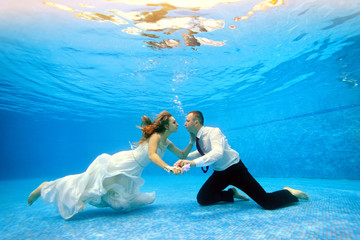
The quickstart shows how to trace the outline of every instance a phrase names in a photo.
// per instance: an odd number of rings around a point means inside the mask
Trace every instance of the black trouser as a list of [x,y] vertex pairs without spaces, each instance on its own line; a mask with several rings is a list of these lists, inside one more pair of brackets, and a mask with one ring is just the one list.
[[239,163],[233,165],[223,171],[214,171],[214,172],[205,183],[200,190],[197,196],[198,203],[202,205],[210,205],[221,201],[234,202],[234,197],[233,199],[234,192],[230,189],[226,191],[223,191],[227,186],[232,185],[240,189],[245,193],[263,208],[271,210],[286,206],[291,203],[298,202],[298,198],[294,196],[287,190],[282,190],[271,193],[266,193],[259,183],[255,180],[244,165],[240,159]]

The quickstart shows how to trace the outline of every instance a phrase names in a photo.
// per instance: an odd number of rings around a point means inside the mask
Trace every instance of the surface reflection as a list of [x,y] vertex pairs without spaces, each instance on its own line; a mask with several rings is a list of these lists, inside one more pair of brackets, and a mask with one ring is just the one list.
[[[217,46],[221,46],[225,45],[225,41],[221,41],[213,40],[203,36],[196,36],[200,33],[212,32],[225,27],[225,20],[209,18],[200,15],[200,10],[214,8],[221,4],[229,4],[240,1],[233,0],[223,1],[218,0],[200,1],[184,1],[170,0],[165,3],[160,3],[154,4],[154,1],[146,0],[123,1],[121,0],[112,0],[107,2],[118,2],[122,4],[141,6],[152,10],[144,11],[123,11],[119,9],[114,9],[108,10],[103,13],[92,11],[84,11],[59,3],[47,2],[43,2],[43,4],[65,11],[72,12],[75,17],[82,19],[100,22],[110,22],[117,25],[125,25],[122,31],[127,34],[143,36],[152,40],[145,40],[146,45],[154,50],[167,49],[188,46],[195,50],[199,46],[204,45]],[[257,11],[262,11],[285,4],[283,0],[265,0],[253,6],[246,16],[234,17],[233,22],[247,19]],[[84,3],[79,4],[80,8],[95,9],[97,7]],[[178,16],[179,9],[192,16]],[[229,29],[237,29],[236,25],[229,24]],[[199,14],[192,15],[197,12]]]
[[247,15],[238,17],[235,17],[234,20],[237,21],[245,20],[247,19],[257,11],[264,11],[268,9],[273,7],[277,7],[283,5],[284,3],[284,1],[282,0],[267,0],[260,2],[261,3],[255,5],[252,9],[252,10],[247,13]]

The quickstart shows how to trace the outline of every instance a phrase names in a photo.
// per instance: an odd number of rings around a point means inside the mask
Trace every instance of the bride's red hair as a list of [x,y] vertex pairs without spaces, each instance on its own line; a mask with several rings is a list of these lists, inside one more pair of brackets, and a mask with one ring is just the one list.
[[139,144],[140,144],[146,141],[154,132],[160,133],[164,132],[169,124],[169,118],[173,116],[169,112],[165,111],[164,111],[159,114],[158,114],[157,118],[153,120],[152,122],[150,118],[146,116],[142,116],[141,118],[142,122],[141,123],[141,127],[139,127],[142,131],[143,136],[139,142]]

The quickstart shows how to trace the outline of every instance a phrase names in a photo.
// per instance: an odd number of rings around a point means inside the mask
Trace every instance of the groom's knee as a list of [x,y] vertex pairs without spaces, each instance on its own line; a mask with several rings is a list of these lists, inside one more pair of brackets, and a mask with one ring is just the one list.
[[197,201],[200,205],[205,206],[209,205],[212,203],[209,201],[209,197],[208,197],[200,192],[199,192],[197,196]]

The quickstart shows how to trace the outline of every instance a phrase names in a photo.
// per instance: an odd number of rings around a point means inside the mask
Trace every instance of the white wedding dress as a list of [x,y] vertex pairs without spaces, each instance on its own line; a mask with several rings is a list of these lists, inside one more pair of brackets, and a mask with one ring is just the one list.
[[[78,212],[84,209],[87,203],[97,207],[109,207],[119,210],[130,210],[144,205],[153,203],[155,199],[155,193],[140,193],[139,188],[146,182],[140,177],[143,170],[150,162],[148,155],[148,142],[145,142],[133,150],[119,152],[113,155],[103,154],[96,158],[84,173],[74,175],[70,175],[47,183],[41,188],[41,197],[44,203],[53,203],[58,209],[62,217],[66,219],[70,218]],[[165,145],[159,142],[157,153],[162,158],[170,141],[168,139]]]

